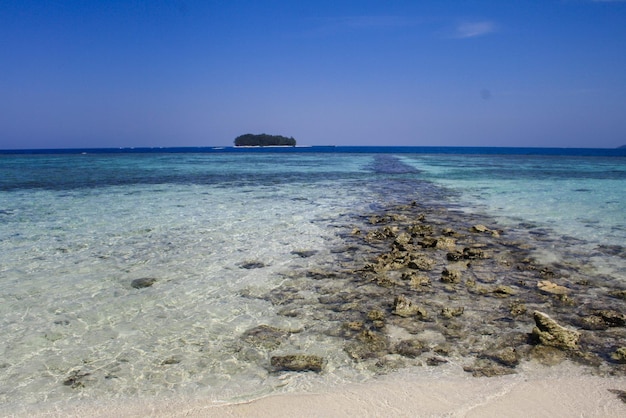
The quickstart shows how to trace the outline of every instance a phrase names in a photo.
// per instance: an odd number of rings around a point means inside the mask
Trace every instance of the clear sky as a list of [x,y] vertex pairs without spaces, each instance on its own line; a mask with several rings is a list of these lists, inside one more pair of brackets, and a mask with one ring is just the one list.
[[146,146],[231,146],[235,137],[248,132],[294,136],[301,145],[390,145],[613,147],[626,144],[626,0],[485,0],[481,1],[353,0],[214,1],[188,0],[0,0],[0,148],[44,148]]

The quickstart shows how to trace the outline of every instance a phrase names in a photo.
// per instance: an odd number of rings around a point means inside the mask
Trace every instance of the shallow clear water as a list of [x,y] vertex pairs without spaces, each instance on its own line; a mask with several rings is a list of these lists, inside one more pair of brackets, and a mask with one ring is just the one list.
[[[418,200],[492,214],[504,225],[551,230],[554,236],[568,235],[579,239],[568,250],[572,254],[587,254],[616,278],[624,278],[624,257],[597,250],[600,245],[621,246],[626,240],[626,164],[623,158],[574,157],[310,153],[279,154],[254,152],[234,154],[132,154],[0,156],[0,302],[0,400],[9,411],[21,405],[81,398],[103,399],[132,396],[192,394],[218,400],[244,399],[273,391],[368,378],[373,373],[352,362],[342,349],[342,341],[329,335],[293,332],[284,351],[304,351],[325,356],[329,364],[322,375],[302,374],[277,375],[268,372],[268,359],[241,343],[241,334],[261,323],[295,331],[315,327],[316,315],[293,317],[277,314],[277,307],[264,299],[244,296],[274,288],[293,272],[334,263],[333,249],[343,245],[340,234],[350,229],[357,215],[372,213],[390,203]],[[148,277],[157,279],[152,288],[134,289],[131,280]],[[79,388],[65,383],[73,371],[88,374]],[[259,268],[245,268],[247,263],[263,263]],[[311,251],[304,259],[298,251]]]
[[580,239],[577,249],[588,256],[596,253],[600,256],[596,268],[604,268],[610,266],[610,270],[626,278],[626,266],[623,253],[621,258],[609,257],[602,258],[598,246],[624,246],[626,234],[626,160],[622,158],[557,156],[480,155],[462,156],[421,156],[402,157],[404,162],[422,170],[422,177],[457,193],[452,200],[465,210],[486,212],[493,216],[505,226],[532,229],[550,229],[557,234]]

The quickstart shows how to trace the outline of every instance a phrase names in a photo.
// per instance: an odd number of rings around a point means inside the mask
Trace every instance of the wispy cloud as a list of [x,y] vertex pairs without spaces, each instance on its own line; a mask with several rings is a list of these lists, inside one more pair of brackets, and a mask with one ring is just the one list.
[[458,24],[454,30],[452,36],[454,38],[462,39],[483,36],[496,31],[497,27],[493,22],[489,21],[474,21],[470,22],[463,22]]

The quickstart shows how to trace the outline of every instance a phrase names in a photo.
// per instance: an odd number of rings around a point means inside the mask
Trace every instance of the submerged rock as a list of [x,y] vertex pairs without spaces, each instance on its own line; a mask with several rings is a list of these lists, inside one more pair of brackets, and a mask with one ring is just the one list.
[[574,330],[570,330],[560,325],[546,314],[538,311],[535,311],[533,315],[536,325],[532,331],[532,336],[541,344],[558,348],[572,350],[577,348],[580,337],[580,333]]
[[290,371],[301,372],[306,371],[321,372],[324,364],[324,360],[322,357],[314,355],[296,354],[295,355],[273,356],[271,357],[270,361],[272,368],[276,371]]
[[242,336],[242,339],[252,345],[269,350],[277,348],[283,341],[287,337],[291,334],[291,331],[284,330],[267,325],[260,325],[246,331]]
[[405,357],[413,358],[417,357],[427,350],[421,342],[415,339],[405,340],[399,342],[394,348],[394,352]]
[[541,291],[545,293],[553,294],[558,295],[565,295],[570,291],[566,287],[558,285],[550,281],[546,280],[542,280],[537,283],[537,288]]
[[266,267],[266,266],[263,262],[259,261],[247,261],[239,265],[240,268],[245,269],[253,269]]
[[414,305],[412,301],[401,295],[395,298],[393,305],[394,307],[393,314],[403,317],[417,316],[420,318],[427,318],[427,311],[423,308],[419,306]]
[[619,363],[626,364],[626,347],[621,347],[611,354],[611,359]]
[[137,279],[134,279],[131,283],[131,287],[138,289],[150,287],[157,281],[155,278],[141,278]]
[[447,283],[456,283],[460,282],[461,278],[461,273],[459,270],[444,268],[441,275],[441,281]]

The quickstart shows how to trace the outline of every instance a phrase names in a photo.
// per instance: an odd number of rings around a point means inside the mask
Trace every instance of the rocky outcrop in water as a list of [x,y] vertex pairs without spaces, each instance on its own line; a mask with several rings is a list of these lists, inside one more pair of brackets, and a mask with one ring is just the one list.
[[[359,222],[345,225],[344,246],[332,251],[336,258],[332,263],[286,274],[282,286],[259,296],[277,307],[279,314],[294,318],[315,318],[315,324],[301,332],[318,332],[343,340],[344,354],[362,367],[383,371],[404,366],[442,366],[452,357],[474,376],[491,376],[514,373],[521,362],[534,361],[551,366],[568,359],[596,368],[601,373],[626,374],[626,365],[621,362],[625,355],[618,342],[626,340],[626,318],[623,313],[623,289],[610,288],[610,283],[583,272],[583,266],[570,261],[543,263],[533,258],[533,235],[490,226],[494,221],[437,207],[423,207],[414,202],[408,205],[395,206],[382,213],[360,217]],[[281,350],[288,349],[287,339],[276,330],[269,330],[270,340],[284,341]]]

